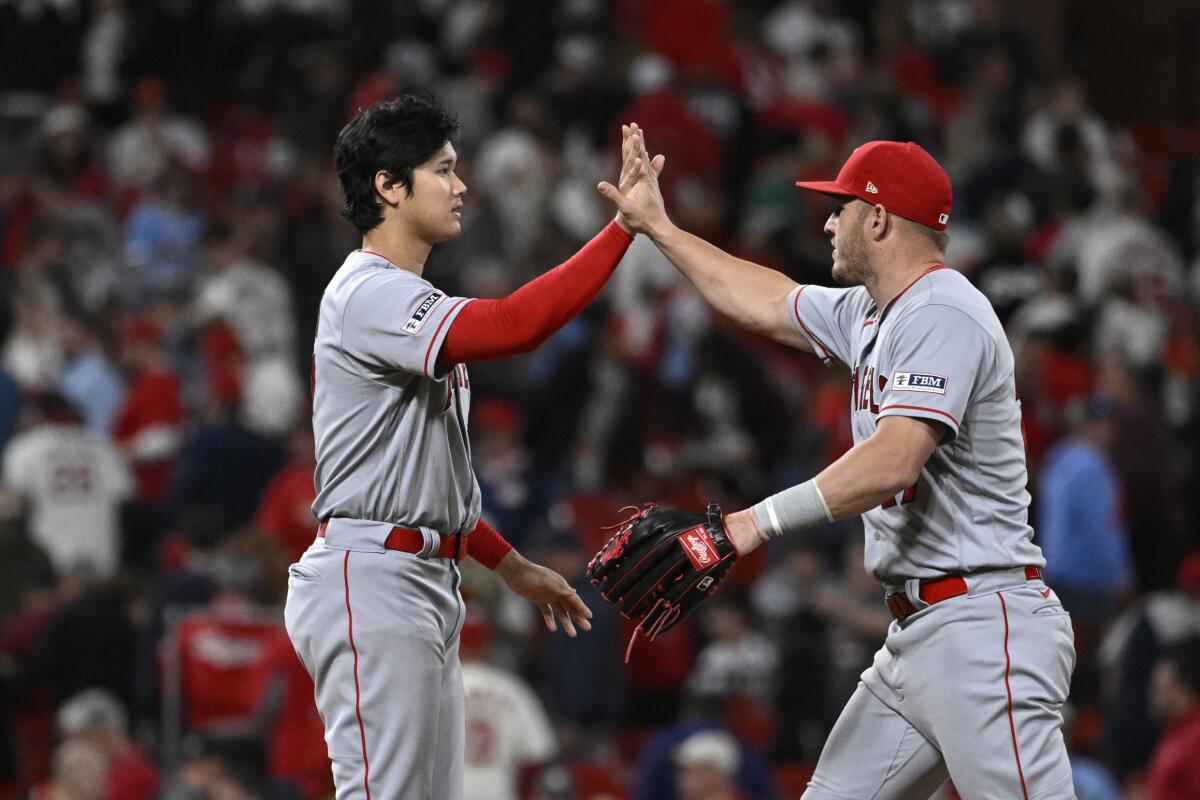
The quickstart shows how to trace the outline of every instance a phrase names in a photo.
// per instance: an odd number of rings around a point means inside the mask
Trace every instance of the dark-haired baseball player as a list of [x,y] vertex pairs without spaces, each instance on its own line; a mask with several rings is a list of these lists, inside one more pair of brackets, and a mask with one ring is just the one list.
[[461,799],[464,740],[463,690],[458,652],[463,613],[458,562],[468,555],[500,573],[512,589],[539,606],[551,631],[561,624],[569,636],[589,628],[590,611],[560,574],[526,560],[480,517],[480,493],[471,465],[467,425],[471,397],[467,363],[530,351],[582,310],[602,288],[633,238],[616,220],[567,261],[498,301],[448,296],[421,276],[431,247],[458,235],[466,185],[457,177],[454,118],[430,100],[409,95],[365,108],[339,133],[334,160],[345,198],[344,216],[364,235],[362,248],[351,253],[329,283],[320,306],[313,365],[313,419],[316,453],[314,514],[321,520],[316,541],[291,569],[285,619],[292,642],[315,683],[338,799],[453,800]]
[[772,537],[861,514],[864,523],[866,570],[882,583],[895,622],[827,741],[805,796],[809,800],[927,798],[949,775],[964,798],[1073,798],[1072,777],[1060,728],[1075,658],[1070,618],[1040,575],[1045,562],[1028,523],[1027,475],[1011,348],[990,303],[964,276],[944,265],[952,193],[949,178],[933,158],[915,143],[872,141],[855,150],[834,180],[798,185],[830,196],[837,205],[824,227],[833,244],[832,277],[846,289],[799,285],[778,272],[735,258],[671,224],[655,182],[662,156],[651,163],[638,130],[633,133],[639,178],[628,191],[601,184],[633,230],[647,234],[714,307],[740,324],[849,370],[854,447],[815,477],[725,518],[726,535],[743,555]]

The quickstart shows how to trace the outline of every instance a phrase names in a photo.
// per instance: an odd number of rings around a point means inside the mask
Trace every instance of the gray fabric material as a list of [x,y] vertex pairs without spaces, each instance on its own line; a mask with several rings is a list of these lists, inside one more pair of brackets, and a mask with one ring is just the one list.
[[807,529],[831,521],[827,507],[814,480],[809,480],[764,499],[752,507],[759,528],[772,538],[791,532]]
[[852,380],[851,423],[856,444],[872,436],[881,417],[900,415],[930,420],[942,426],[947,436],[925,464],[914,490],[864,514],[866,570],[882,582],[1045,563],[1028,521],[1029,498],[1020,408],[1016,395],[1013,356],[1000,322],[988,301],[963,275],[944,267],[922,275],[880,313],[865,288],[835,289],[802,285],[789,296],[793,322],[827,363],[839,362],[849,367]]
[[470,300],[445,296],[429,282],[370,253],[355,250],[331,280],[321,303],[314,353],[313,422],[317,462],[314,476],[317,494],[312,510],[318,519],[349,518],[363,524],[329,528],[329,546],[379,552],[390,527],[425,528],[445,534],[474,529],[480,513],[479,493],[469,457],[465,427],[470,407],[470,384],[465,365],[437,370],[436,358],[454,318]]
[[1071,619],[1056,597],[1041,580],[1026,581],[1020,569],[967,577],[969,594],[927,605],[901,623],[895,623],[827,742],[805,798],[895,798],[928,797],[929,782],[948,772],[963,798],[1074,798],[1070,767],[1061,731],[1063,702],[1067,699],[1075,658]]
[[462,771],[465,749],[464,696],[458,647],[465,612],[458,586],[457,566],[449,559],[425,559],[395,550],[378,553],[334,549],[319,539],[291,569],[284,622],[295,649],[314,681],[317,707],[324,722],[338,800],[366,800],[368,782],[371,800],[462,800]]

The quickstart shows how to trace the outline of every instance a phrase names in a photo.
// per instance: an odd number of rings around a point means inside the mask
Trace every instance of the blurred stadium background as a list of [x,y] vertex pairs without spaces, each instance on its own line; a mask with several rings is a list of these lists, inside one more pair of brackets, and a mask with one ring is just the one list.
[[[679,225],[804,282],[829,283],[828,207],[792,188],[794,179],[831,177],[853,145],[874,138],[917,140],[940,158],[956,184],[950,262],[977,283],[1000,312],[1016,351],[1039,539],[1051,556],[1049,579],[1074,614],[1079,655],[1068,730],[1080,798],[1198,798],[1200,566],[1200,6],[1191,0],[782,0],[0,0],[0,798],[227,800],[329,797],[328,768],[308,681],[281,629],[286,566],[313,538],[308,366],[319,295],[358,237],[339,217],[331,142],[354,109],[403,91],[428,90],[458,114],[466,203],[462,237],[435,250],[426,276],[454,294],[498,297],[565,258],[611,217],[593,185],[615,174],[620,121],[637,121],[668,162],[663,185]],[[812,475],[849,445],[845,376],[718,320],[650,245],[639,239],[600,300],[533,355],[473,368],[475,457],[488,518],[519,547],[571,576],[598,615],[595,632],[573,641],[546,635],[534,614],[483,570],[470,573],[468,765],[470,800],[719,799],[728,775],[746,798],[797,798],[836,715],[890,619],[861,566],[860,529],[846,524],[775,542],[742,565],[700,618],[622,661],[629,630],[582,581],[582,566],[623,503],[651,498],[682,506],[747,503]]]

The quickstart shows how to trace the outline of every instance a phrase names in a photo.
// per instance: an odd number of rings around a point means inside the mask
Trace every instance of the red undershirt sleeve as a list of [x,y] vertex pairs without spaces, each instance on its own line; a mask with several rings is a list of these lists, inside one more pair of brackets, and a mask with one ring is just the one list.
[[617,266],[634,238],[613,221],[567,261],[524,285],[504,299],[476,299],[466,304],[453,322],[437,357],[437,363],[442,366],[501,358],[533,350],[584,309],[597,295]]
[[469,556],[490,569],[494,570],[500,562],[513,548],[489,523],[480,519],[468,538],[469,544],[467,552]]

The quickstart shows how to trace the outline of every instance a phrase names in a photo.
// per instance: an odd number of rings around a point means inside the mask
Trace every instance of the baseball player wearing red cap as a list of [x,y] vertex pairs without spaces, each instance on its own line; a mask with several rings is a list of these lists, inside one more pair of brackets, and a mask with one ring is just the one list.
[[466,187],[457,175],[453,117],[428,99],[408,96],[375,104],[359,113],[338,135],[334,161],[346,200],[343,213],[363,235],[363,248],[350,254],[330,282],[321,301],[313,364],[313,421],[316,453],[314,513],[321,522],[315,542],[291,568],[284,622],[294,647],[312,677],[339,800],[460,800],[463,792],[464,692],[458,649],[464,615],[458,561],[467,554],[499,573],[513,590],[538,605],[551,631],[560,623],[569,635],[590,628],[591,613],[562,575],[524,559],[480,517],[480,492],[470,461],[468,363],[530,351],[579,312],[598,294],[633,238],[615,220],[568,261],[499,300],[450,297],[421,275],[431,247],[458,235]]
[[626,191],[601,183],[600,192],[615,202],[633,230],[645,233],[719,311],[753,330],[849,369],[854,446],[814,478],[724,518],[727,535],[741,555],[784,533],[861,515],[865,529],[865,569],[880,581],[895,622],[832,731],[804,797],[810,800],[857,798],[926,798],[950,776],[963,798],[1073,798],[1072,777],[1060,728],[1075,658],[1070,618],[1040,574],[1045,562],[1028,525],[1029,498],[1012,351],[989,301],[964,277],[943,264],[952,199],[951,182],[933,158],[915,143],[871,142],[856,149],[834,180],[798,185],[830,196],[837,205],[824,227],[834,246],[832,276],[844,289],[799,285],[778,272],[738,259],[675,227],[666,215],[655,178],[662,156],[650,162],[639,130],[633,131],[639,181]]

